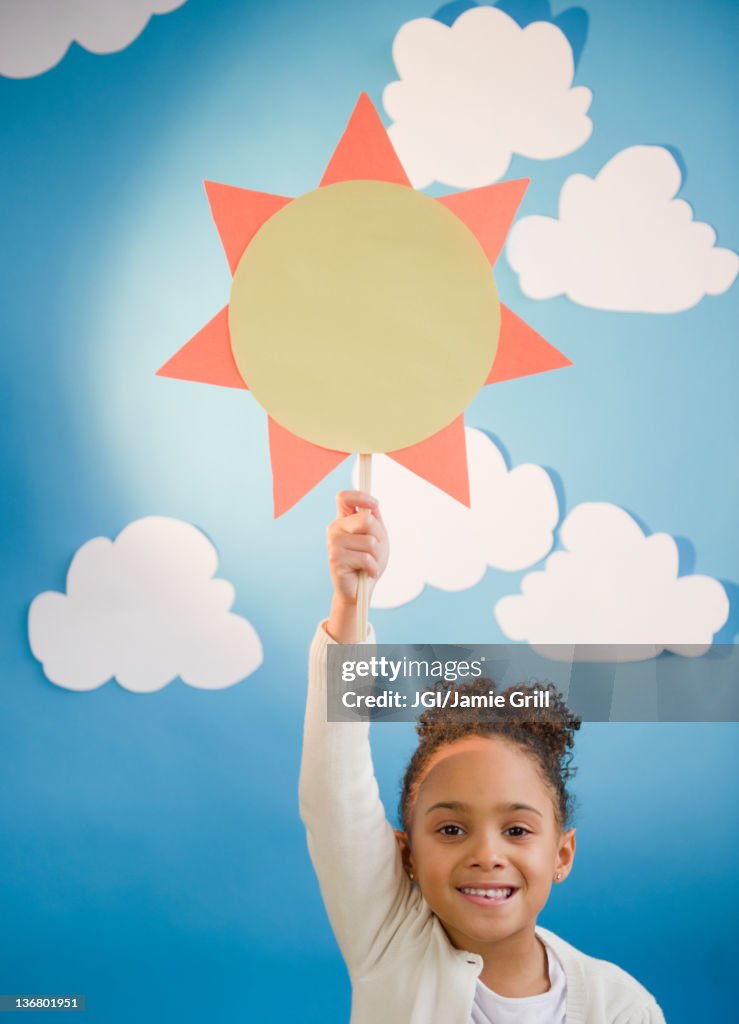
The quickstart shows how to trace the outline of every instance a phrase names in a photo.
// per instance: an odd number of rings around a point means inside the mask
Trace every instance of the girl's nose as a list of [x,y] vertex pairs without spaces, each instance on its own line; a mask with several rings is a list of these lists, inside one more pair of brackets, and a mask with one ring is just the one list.
[[498,844],[494,842],[493,837],[481,837],[480,841],[471,852],[471,857],[470,862],[472,866],[477,866],[485,870],[489,870],[495,867],[505,864],[505,858],[499,848]]

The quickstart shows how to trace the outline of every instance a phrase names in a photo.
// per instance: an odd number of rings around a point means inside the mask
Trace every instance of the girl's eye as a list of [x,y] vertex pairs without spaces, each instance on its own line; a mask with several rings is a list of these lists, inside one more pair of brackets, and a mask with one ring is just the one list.
[[463,831],[459,825],[444,825],[436,831],[443,835],[453,837],[458,836],[463,834]]
[[531,834],[530,830],[520,826],[513,826],[506,830],[504,834],[510,835],[511,837],[516,838]]

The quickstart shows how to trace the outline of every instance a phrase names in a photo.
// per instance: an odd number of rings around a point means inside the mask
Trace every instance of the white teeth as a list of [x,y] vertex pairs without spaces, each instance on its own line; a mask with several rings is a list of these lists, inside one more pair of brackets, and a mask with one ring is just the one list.
[[466,894],[484,897],[490,899],[503,899],[512,895],[513,891],[511,888],[501,889],[489,889],[467,888],[461,888],[460,891]]

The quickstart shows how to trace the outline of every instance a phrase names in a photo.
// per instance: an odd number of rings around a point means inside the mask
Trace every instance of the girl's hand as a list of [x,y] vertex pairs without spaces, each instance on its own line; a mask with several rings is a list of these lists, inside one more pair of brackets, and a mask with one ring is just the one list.
[[370,595],[387,564],[389,555],[389,542],[377,500],[368,494],[358,491],[344,491],[337,495],[337,518],[328,526],[327,537],[329,568],[334,588],[334,594],[328,624],[329,634],[340,642],[351,642],[355,639],[356,615],[359,575],[362,570],[369,575]]

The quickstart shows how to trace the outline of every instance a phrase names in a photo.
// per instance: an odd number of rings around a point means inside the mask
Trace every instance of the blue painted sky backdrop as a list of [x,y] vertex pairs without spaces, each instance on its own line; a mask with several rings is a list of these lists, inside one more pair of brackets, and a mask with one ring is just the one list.
[[[403,21],[433,14],[433,6],[395,0],[370,3],[190,1],[157,19],[122,53],[97,57],[74,45],[58,66],[36,78],[0,81],[3,217],[2,294],[3,520],[1,757],[5,840],[0,850],[5,921],[0,942],[0,992],[73,990],[88,993],[91,1023],[131,1020],[124,1000],[137,998],[140,1020],[257,1020],[283,999],[283,1017],[337,1023],[347,1018],[348,984],[324,917],[296,812],[306,644],[329,599],[323,531],[350,470],[341,468],[281,520],[273,521],[265,414],[245,393],[155,378],[154,371],[227,300],[230,276],[200,182],[205,178],[292,196],[314,188],[361,90],[381,109],[382,89],[393,78],[392,39]],[[736,633],[737,402],[737,289],[676,316],[616,314],[584,309],[564,299],[526,300],[504,258],[495,273],[502,300],[572,358],[572,369],[484,389],[466,419],[496,436],[511,461],[545,465],[558,481],[563,514],[583,500],[623,505],[647,527],[683,538],[683,569],[724,580],[734,601],[728,643]],[[578,749],[581,849],[574,877],[548,907],[544,922],[589,952],[616,960],[656,992],[672,1024],[727,1015],[731,993],[728,952],[737,896],[729,853],[736,850],[736,728],[732,725],[585,726]],[[62,588],[71,555],[90,536],[115,536],[129,521],[146,514],[174,515],[200,527],[218,546],[222,574],[237,586],[236,610],[254,622],[265,647],[265,664],[247,683],[219,693],[203,693],[178,684],[139,698],[114,684],[81,696],[50,685],[26,646],[27,604],[42,590]],[[549,162],[515,157],[507,177],[533,177],[520,212],[555,215],[560,186],[574,171],[594,175],[616,151],[641,142],[677,149],[686,173],[681,194],[718,233],[718,244],[737,249],[736,4],[714,0],[699,6],[587,3],[588,26],[575,81],[592,89],[593,136],[578,152]],[[489,573],[477,587],[454,595],[429,590],[412,604],[372,616],[383,640],[502,641],[491,612],[497,598],[517,591],[522,574]],[[394,808],[398,775],[413,745],[410,726],[374,730],[382,794]],[[677,988],[673,965],[688,957],[696,965]]]

